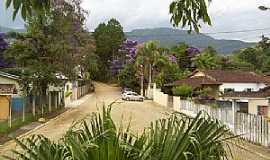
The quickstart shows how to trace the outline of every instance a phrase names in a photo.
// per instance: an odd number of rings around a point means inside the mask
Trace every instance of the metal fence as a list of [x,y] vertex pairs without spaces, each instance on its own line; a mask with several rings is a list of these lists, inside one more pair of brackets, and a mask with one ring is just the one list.
[[11,129],[13,128],[17,128],[25,124],[36,120],[39,118],[49,116],[54,113],[58,110],[63,108],[64,104],[64,99],[63,101],[64,96],[60,96],[60,92],[53,92],[48,95],[44,96],[29,96],[25,97],[19,96],[14,96],[10,97],[7,106],[9,111],[8,116],[4,119],[0,120],[0,132],[6,132]]
[[180,111],[181,111],[188,114],[193,116],[197,114],[201,111],[205,111],[207,113],[212,117],[219,120],[220,121],[225,124],[231,129],[234,134],[239,135],[244,139],[254,143],[260,144],[265,146],[269,146],[270,144],[270,135],[269,130],[270,126],[269,121],[262,116],[249,114],[245,113],[240,113],[238,112],[234,114],[235,118],[233,121],[233,112],[231,107],[214,107],[206,105],[198,104],[197,104],[192,101],[184,100],[180,100]]

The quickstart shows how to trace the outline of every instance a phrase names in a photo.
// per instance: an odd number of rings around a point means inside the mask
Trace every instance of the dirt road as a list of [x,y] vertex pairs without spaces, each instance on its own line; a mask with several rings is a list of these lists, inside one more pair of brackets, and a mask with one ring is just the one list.
[[[100,83],[96,83],[96,93],[87,96],[82,104],[76,107],[71,108],[70,110],[66,112],[61,115],[56,119],[51,121],[44,126],[34,131],[30,135],[37,134],[41,134],[53,140],[59,140],[64,133],[70,128],[75,121],[83,118],[88,115],[101,109],[103,105],[107,105],[115,101],[120,103],[114,103],[112,110],[112,116],[116,123],[120,125],[120,122],[127,125],[130,121],[132,126],[131,130],[135,133],[141,132],[145,126],[149,125],[151,121],[155,120],[164,116],[168,113],[168,110],[160,106],[154,104],[150,101],[140,102],[124,102],[120,98],[120,90],[119,88]],[[6,154],[10,154],[9,151],[15,148],[15,144],[12,140],[0,147],[0,155]]]
[[[97,111],[101,109],[104,104],[107,105],[115,101],[118,102],[123,102],[114,104],[112,110],[112,117],[118,125],[121,121],[123,124],[127,124],[131,121],[131,129],[134,133],[138,133],[142,131],[145,127],[149,126],[150,122],[160,118],[166,116],[171,112],[165,108],[157,105],[150,101],[140,102],[126,102],[120,101],[120,92],[119,88],[104,84],[100,83],[96,83],[96,93],[86,96],[83,103],[76,107],[73,107],[68,111],[59,116],[57,119],[51,121],[44,126],[32,132],[28,135],[36,134],[40,134],[44,135],[49,138],[57,141],[72,125],[74,121],[81,119],[87,115]],[[235,160],[267,160],[270,154],[268,149],[255,146],[251,145],[246,145],[252,152],[237,148],[233,148],[233,154],[235,154]],[[0,147],[0,155],[6,154],[10,154],[10,150],[16,148],[15,142],[11,141]],[[264,158],[253,152],[258,152],[260,154],[264,155]]]

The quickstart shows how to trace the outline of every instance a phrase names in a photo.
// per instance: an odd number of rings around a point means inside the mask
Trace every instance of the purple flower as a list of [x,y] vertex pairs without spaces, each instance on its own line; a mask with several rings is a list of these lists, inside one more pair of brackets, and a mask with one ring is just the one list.
[[171,54],[173,55],[169,55],[169,60],[173,62],[176,62],[177,60],[177,58],[175,54]]
[[190,57],[194,57],[195,56],[201,52],[198,48],[192,47],[190,47],[186,50]]

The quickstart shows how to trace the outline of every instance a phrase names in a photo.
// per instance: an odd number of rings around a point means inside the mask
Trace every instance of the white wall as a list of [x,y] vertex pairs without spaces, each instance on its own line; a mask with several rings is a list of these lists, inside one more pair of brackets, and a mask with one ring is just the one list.
[[[267,99],[252,99],[254,100],[249,100],[248,107],[248,111],[250,114],[254,114],[257,115],[258,113],[258,106],[269,106],[269,100]],[[269,108],[268,111],[268,117],[270,113],[269,112]]]
[[181,100],[180,102],[180,97],[174,96],[173,99],[173,109],[176,111],[180,112],[181,111],[180,108],[181,102],[180,104]]
[[220,84],[219,91],[224,92],[224,89],[227,88],[232,88],[236,91],[239,92],[244,91],[248,88],[254,89],[252,90],[255,91],[259,91],[261,89],[266,87],[266,85],[261,83],[223,83],[221,86]]

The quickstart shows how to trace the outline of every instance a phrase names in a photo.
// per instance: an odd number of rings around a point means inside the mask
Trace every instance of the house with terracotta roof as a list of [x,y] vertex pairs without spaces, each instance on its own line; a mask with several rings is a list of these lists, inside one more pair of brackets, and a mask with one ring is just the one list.
[[212,92],[210,95],[215,97],[216,100],[223,101],[236,101],[238,105],[238,111],[243,112],[259,115],[264,115],[270,117],[269,101],[270,95],[270,78],[267,76],[261,75],[254,72],[235,71],[227,70],[197,70],[186,78],[178,80],[173,83],[165,85],[168,87],[173,87],[177,86],[186,85],[192,86],[195,91],[199,90],[203,90],[205,88],[211,88]]
[[233,71],[227,70],[197,70],[187,77],[187,78],[176,81],[173,83],[165,85],[168,86],[178,86],[186,84],[191,86],[195,89],[201,89],[206,87],[210,87],[221,93],[234,92],[255,92],[266,87],[270,85],[270,78],[266,76],[254,73],[254,72]]

